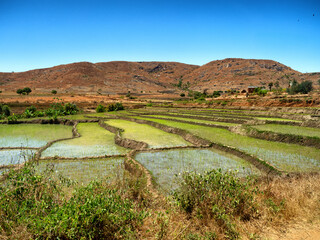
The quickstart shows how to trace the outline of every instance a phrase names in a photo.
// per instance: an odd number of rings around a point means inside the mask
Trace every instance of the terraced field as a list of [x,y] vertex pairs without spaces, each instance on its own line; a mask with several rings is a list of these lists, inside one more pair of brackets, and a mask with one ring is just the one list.
[[114,139],[114,134],[105,130],[96,123],[79,123],[77,127],[78,132],[80,133],[81,137],[70,140],[55,143],[47,149],[42,153],[41,157],[64,157],[68,158],[91,157],[109,155],[116,155],[125,154],[128,150],[119,146],[115,144]]
[[147,117],[163,118],[167,119],[178,120],[186,121],[196,123],[202,123],[210,125],[214,125],[227,126],[234,126],[238,124],[233,123],[224,122],[212,121],[208,120],[196,119],[185,117],[176,117],[161,115],[148,115]]
[[90,181],[95,180],[100,180],[105,179],[109,181],[114,181],[117,177],[121,177],[123,173],[123,168],[122,164],[123,162],[123,158],[108,158],[108,159],[74,160],[41,160],[37,166],[37,170],[42,173],[48,167],[53,168],[54,172],[54,176],[58,177],[60,175],[69,178],[74,181],[80,184],[87,185]]
[[135,117],[139,119],[143,119],[186,130],[198,136],[213,142],[236,148],[247,153],[258,157],[272,164],[283,171],[295,172],[302,171],[316,171],[320,170],[320,150],[315,148],[299,146],[300,145],[282,143],[262,140],[240,135],[233,133],[225,129],[215,128],[171,121],[167,120],[139,117]]
[[31,150],[27,149],[29,150],[0,150],[0,166],[3,165],[19,164],[24,162],[28,160],[33,157],[33,156],[36,152],[36,150]]
[[269,131],[277,133],[288,134],[296,135],[301,136],[313,137],[320,138],[320,130],[319,128],[301,127],[287,125],[269,124],[264,124],[266,125],[261,125],[251,126],[254,127],[256,129],[264,131]]
[[13,147],[32,147],[37,148],[41,147],[45,145],[50,141],[58,139],[72,137],[72,127],[70,126],[51,124],[18,124],[16,125],[0,125],[0,147],[4,148]]
[[145,152],[138,153],[135,158],[138,161],[142,164],[151,172],[159,186],[167,192],[169,192],[176,187],[175,179],[177,180],[176,176],[185,171],[195,171],[199,173],[215,168],[216,169],[221,169],[224,171],[232,170],[237,171],[239,176],[254,175],[260,175],[260,171],[245,161],[233,155],[220,151],[212,149],[181,149],[175,150]]
[[171,147],[184,146],[188,146],[193,145],[186,141],[180,136],[174,134],[168,133],[158,129],[145,124],[139,124],[134,122],[123,120],[115,119],[113,120],[109,120],[105,122],[110,125],[125,130],[122,134],[123,137],[126,138],[144,142],[148,144],[150,148],[158,148]]

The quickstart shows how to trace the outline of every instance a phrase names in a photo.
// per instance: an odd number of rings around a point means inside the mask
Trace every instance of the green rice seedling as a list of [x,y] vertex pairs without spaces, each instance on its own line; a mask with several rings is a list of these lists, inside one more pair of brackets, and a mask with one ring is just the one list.
[[36,170],[40,173],[44,173],[48,165],[53,168],[53,176],[58,178],[61,175],[66,178],[73,180],[82,185],[86,185],[90,182],[96,180],[109,179],[107,180],[111,182],[122,175],[123,169],[123,158],[110,158],[106,159],[102,159],[70,160],[41,160],[36,166]]
[[168,193],[177,187],[175,180],[175,176],[187,171],[189,172],[194,171],[198,173],[202,173],[211,169],[221,169],[224,171],[237,171],[237,176],[260,175],[260,171],[250,164],[242,159],[230,154],[214,149],[181,149],[179,150],[170,150],[158,152],[141,152],[136,155],[135,159],[145,166],[152,174],[156,181],[163,190]]
[[149,117],[164,118],[175,120],[179,120],[191,122],[196,123],[202,123],[210,125],[230,126],[234,126],[238,124],[232,123],[222,122],[206,120],[198,119],[188,118],[187,116],[185,117],[176,117],[161,115],[148,115]]
[[297,172],[308,171],[316,171],[320,169],[320,150],[310,147],[306,147],[294,144],[275,142],[263,140],[236,134],[225,129],[215,128],[171,121],[168,120],[136,117],[137,118],[143,119],[186,130],[198,136],[213,142],[233,147],[262,159],[272,164],[283,171]]
[[188,146],[193,145],[186,141],[180,136],[174,134],[168,133],[151,126],[144,124],[139,124],[134,122],[123,120],[115,119],[117,120],[109,120],[105,122],[112,126],[123,129],[125,131],[121,134],[124,138],[133,139],[133,140],[146,142],[151,148],[173,147],[180,146]]
[[63,125],[53,125],[45,124],[47,125],[35,124],[21,124],[17,125],[0,125],[0,147],[40,147],[46,145],[50,141],[58,139],[72,137],[72,127]]
[[266,125],[261,125],[251,126],[254,127],[256,129],[264,131],[269,131],[277,133],[287,134],[303,136],[320,138],[320,129],[318,128],[303,127],[297,126],[284,125],[274,124],[264,124]]
[[42,157],[66,157],[70,158],[85,157],[89,157],[109,155],[114,155],[125,154],[128,150],[115,144],[114,139],[114,134],[104,129],[97,124],[99,123],[80,123],[77,125],[77,129],[81,136],[82,137],[55,143],[50,147],[43,152],[42,153]]

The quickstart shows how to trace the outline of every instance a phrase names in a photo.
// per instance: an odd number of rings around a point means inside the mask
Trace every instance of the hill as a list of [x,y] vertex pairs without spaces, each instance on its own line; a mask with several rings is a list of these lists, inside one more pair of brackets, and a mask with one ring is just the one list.
[[320,73],[312,73],[304,74],[294,70],[289,67],[277,62],[270,60],[244,59],[230,58],[228,59],[213,61],[202,66],[191,65],[175,62],[130,62],[120,61],[95,63],[82,62],[56,66],[54,67],[15,73],[0,73],[0,90],[5,91],[16,91],[18,88],[29,87],[35,92],[49,92],[53,89],[63,92],[76,93],[80,92],[108,94],[126,93],[129,91],[133,93],[146,93],[151,94],[157,92],[169,93],[178,91],[179,82],[184,87],[189,87],[190,89],[202,91],[209,88],[209,91],[235,89],[241,90],[246,89],[249,85],[262,86],[268,86],[268,82],[274,82],[279,81],[280,86],[287,87],[289,81],[295,79],[298,81],[311,80],[316,84],[320,77]]

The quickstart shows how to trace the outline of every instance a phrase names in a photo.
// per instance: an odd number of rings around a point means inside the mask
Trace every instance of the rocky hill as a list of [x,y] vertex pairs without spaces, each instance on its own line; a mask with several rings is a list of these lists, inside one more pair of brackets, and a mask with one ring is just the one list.
[[298,81],[307,80],[312,80],[317,86],[317,82],[320,77],[320,73],[303,74],[288,67],[282,64],[271,60],[237,59],[232,59],[217,60],[201,66],[192,65],[174,62],[127,62],[121,61],[96,63],[82,62],[56,66],[51,68],[40,69],[16,73],[0,73],[0,90],[5,91],[16,91],[17,88],[29,87],[35,92],[49,92],[53,89],[63,92],[76,93],[80,92],[108,94],[125,93],[129,91],[133,93],[153,93],[158,92],[168,93],[179,91],[183,88],[187,88],[202,91],[207,88],[209,91],[220,90],[236,89],[240,90],[245,89],[250,85],[261,86],[267,86],[269,82],[279,82],[280,86],[287,87],[289,81],[295,79]]

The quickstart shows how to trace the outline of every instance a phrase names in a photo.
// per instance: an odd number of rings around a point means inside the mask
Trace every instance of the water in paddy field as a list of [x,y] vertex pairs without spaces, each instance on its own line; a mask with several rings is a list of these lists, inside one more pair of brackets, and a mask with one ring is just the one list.
[[115,144],[114,139],[114,134],[108,131],[101,127],[96,123],[81,123],[77,125],[77,129],[81,136],[81,137],[63,141],[55,143],[44,151],[42,152],[41,157],[61,157],[72,158],[89,157],[93,157],[109,155],[117,155],[124,154],[129,151],[129,150],[119,146]]
[[194,171],[200,173],[214,169],[218,169],[220,168],[224,171],[231,171],[229,170],[238,171],[237,176],[257,175],[261,174],[259,170],[249,163],[242,159],[230,154],[213,149],[181,149],[179,150],[173,150],[154,152],[141,152],[136,155],[135,159],[145,166],[152,174],[156,181],[165,192],[169,192],[176,187],[177,176],[186,171]]
[[0,150],[0,165],[4,165],[19,164],[24,162],[32,158],[36,152],[35,150]]
[[123,164],[124,158],[111,158],[109,159],[82,160],[41,160],[36,167],[37,171],[42,172],[48,167],[53,167],[54,176],[58,177],[59,175],[63,175],[62,176],[78,182],[80,184],[87,185],[90,181],[94,180],[98,180],[107,179],[107,181],[112,181],[123,174]]
[[44,125],[38,124],[19,124],[17,125],[0,125],[0,147],[32,147],[37,148],[41,147],[45,145],[50,141],[63,138],[67,138],[72,137],[72,126],[56,125],[52,124],[52,125],[48,124]]

